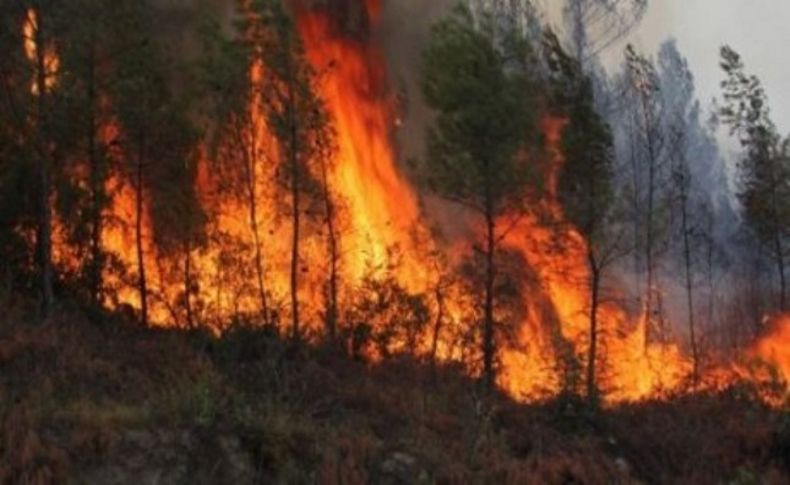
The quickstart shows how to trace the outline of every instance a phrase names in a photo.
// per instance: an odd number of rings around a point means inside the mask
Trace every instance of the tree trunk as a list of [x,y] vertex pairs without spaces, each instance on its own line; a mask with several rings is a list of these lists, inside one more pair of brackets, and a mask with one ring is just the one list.
[[588,252],[588,262],[590,269],[590,288],[591,292],[590,313],[589,317],[590,323],[590,330],[588,350],[587,368],[586,393],[588,404],[592,407],[597,406],[598,398],[598,388],[596,380],[596,368],[598,336],[598,321],[597,317],[599,304],[600,278],[600,271],[591,248]]
[[185,244],[185,268],[184,275],[185,309],[186,311],[187,325],[189,329],[195,329],[191,297],[193,283],[192,282],[191,259],[191,247],[190,240],[191,234],[187,236]]
[[780,312],[784,312],[786,299],[786,282],[784,266],[784,261],[781,226],[783,222],[780,214],[777,187],[776,161],[772,160],[770,162],[771,172],[771,214],[773,230],[773,236],[774,254],[779,275],[780,284],[779,305]]
[[653,317],[654,307],[653,298],[656,284],[655,279],[654,245],[655,241],[654,224],[657,158],[653,128],[653,122],[648,103],[647,94],[642,94],[644,133],[647,151],[648,165],[648,174],[646,226],[645,256],[646,272],[646,295],[645,310],[647,321],[647,332],[655,339],[656,330],[662,340],[664,336],[663,328],[656,329]]
[[336,340],[338,313],[338,254],[336,236],[333,222],[331,222],[333,215],[328,223],[328,228],[330,247],[330,266],[329,289],[329,302],[327,312],[327,324],[330,338],[332,341]]
[[[693,363],[693,382],[696,387],[699,375],[699,358],[696,338],[696,334],[694,314],[694,307],[692,277],[692,272],[691,249],[689,236],[687,198],[684,191],[681,202],[681,218],[683,237],[685,274],[688,320]],[[680,190],[686,190],[684,187]]]
[[435,367],[438,348],[438,344],[444,316],[444,296],[442,292],[442,286],[441,281],[437,284],[435,291],[435,295],[437,306],[437,313],[434,325],[431,348],[431,363],[432,367]]
[[293,73],[289,64],[288,73],[288,96],[287,109],[289,110],[288,117],[289,137],[288,155],[291,173],[292,223],[292,234],[290,288],[291,296],[292,322],[292,337],[294,341],[300,340],[298,287],[300,228],[300,178],[297,125],[296,114],[297,103],[295,99]]
[[323,194],[323,198],[325,209],[327,232],[330,270],[328,282],[328,297],[326,313],[326,331],[330,342],[335,343],[337,336],[338,298],[338,256],[337,239],[334,216],[335,216],[331,193],[329,189],[329,178],[325,160],[323,154],[320,157]]
[[582,4],[582,0],[573,0],[570,4],[573,26],[571,35],[573,40],[576,57],[581,65],[584,66],[586,61],[585,50],[587,42],[586,41],[586,31],[584,23],[584,10]]
[[641,300],[642,296],[642,285],[641,268],[640,239],[641,231],[640,218],[642,187],[640,182],[638,162],[636,154],[636,141],[635,128],[636,122],[633,115],[629,120],[630,163],[633,188],[633,233],[634,285],[635,293]]
[[779,308],[780,312],[784,312],[786,307],[786,285],[785,266],[780,233],[776,229],[774,238],[775,256],[777,266],[777,270],[779,274],[780,287],[779,300]]
[[[713,237],[713,231],[712,224],[709,224],[708,227],[706,245],[706,277],[708,290],[707,301],[707,314],[706,325],[710,328],[714,322],[714,305],[715,299],[713,271],[713,252],[714,248]],[[723,336],[721,333],[721,328],[719,325],[719,344],[724,346]]]
[[483,338],[483,361],[484,383],[487,390],[492,390],[495,384],[494,357],[495,352],[494,335],[494,286],[496,274],[495,261],[495,223],[490,203],[485,215],[486,219],[486,226],[487,240],[485,256],[486,260],[485,293],[484,319]]
[[88,102],[89,124],[87,133],[91,199],[90,210],[91,229],[90,240],[90,256],[88,280],[91,301],[97,306],[101,301],[103,258],[101,245],[102,219],[102,199],[103,193],[101,169],[96,151],[96,125],[95,54],[93,40],[91,40],[88,70]]
[[295,155],[291,154],[293,159],[291,163],[292,177],[291,192],[293,210],[292,219],[292,238],[291,257],[290,280],[291,303],[292,313],[292,336],[295,341],[300,339],[299,318],[298,283],[299,261],[300,216],[300,203],[298,177],[298,169]]
[[148,327],[148,296],[144,257],[143,240],[142,234],[143,226],[143,212],[144,208],[143,193],[143,183],[145,152],[145,136],[142,132],[138,141],[138,157],[136,175],[136,225],[135,234],[138,269],[138,289],[141,306],[141,324]]
[[43,26],[44,20],[39,8],[36,12],[35,42],[36,46],[36,64],[37,70],[36,83],[38,102],[37,108],[38,142],[41,148],[38,158],[38,170],[40,188],[38,203],[39,208],[37,237],[38,255],[41,276],[41,290],[45,315],[49,314],[54,304],[52,256],[52,219],[50,203],[51,182],[49,162],[47,159],[49,151],[46,123],[47,72],[46,57],[46,39]]
[[258,163],[255,129],[251,121],[247,124],[250,130],[250,137],[247,141],[241,133],[241,128],[237,127],[239,142],[243,145],[244,161],[244,172],[246,180],[251,232],[253,236],[254,250],[254,258],[258,292],[264,323],[269,323],[269,315],[265,284],[265,278],[262,249],[259,232],[259,224],[257,210],[257,188],[256,171]]

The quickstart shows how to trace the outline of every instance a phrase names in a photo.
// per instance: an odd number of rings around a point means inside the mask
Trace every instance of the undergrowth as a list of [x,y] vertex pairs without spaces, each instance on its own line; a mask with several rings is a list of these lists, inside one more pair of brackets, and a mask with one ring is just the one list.
[[124,436],[135,429],[167,433],[187,432],[200,436],[235,436],[254,466],[253,483],[316,483],[787,483],[790,473],[790,415],[744,397],[743,390],[683,396],[667,401],[638,403],[587,413],[581,403],[566,395],[546,403],[520,404],[501,395],[487,396],[458,367],[434,366],[401,355],[374,366],[323,349],[295,348],[272,330],[238,326],[218,338],[199,332],[142,329],[117,316],[66,309],[40,325],[25,308],[11,308],[0,321],[0,483],[63,483],[90,467],[122,458]]

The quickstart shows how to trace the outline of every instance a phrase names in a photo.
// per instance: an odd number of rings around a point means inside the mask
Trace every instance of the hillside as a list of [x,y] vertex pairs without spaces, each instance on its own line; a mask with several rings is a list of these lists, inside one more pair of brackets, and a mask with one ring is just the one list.
[[545,403],[520,404],[500,395],[485,400],[475,394],[476,384],[458,370],[397,357],[372,366],[327,352],[287,346],[273,332],[235,328],[218,339],[202,333],[143,329],[121,316],[65,307],[44,324],[31,324],[33,317],[23,305],[5,302],[0,332],[0,483],[546,483],[786,483],[790,476],[790,414],[763,407],[748,387],[738,385],[718,395],[689,395],[668,400],[619,405],[594,415],[572,399],[557,398]]

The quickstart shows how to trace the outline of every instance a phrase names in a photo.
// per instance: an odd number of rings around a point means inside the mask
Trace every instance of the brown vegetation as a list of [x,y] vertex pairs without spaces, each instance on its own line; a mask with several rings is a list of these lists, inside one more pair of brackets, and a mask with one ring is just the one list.
[[580,400],[562,397],[540,404],[519,404],[502,395],[488,397],[457,367],[437,367],[396,355],[374,366],[321,350],[298,349],[272,331],[237,326],[219,339],[197,332],[143,330],[124,318],[103,314],[89,315],[77,308],[63,309],[44,324],[31,326],[25,305],[7,303],[0,333],[0,483],[61,483],[67,479],[106,483],[138,483],[156,480],[213,483],[317,482],[322,483],[636,483],[785,483],[790,476],[790,415],[763,407],[750,387],[734,387],[718,395],[690,395],[667,401],[617,406],[592,416]]

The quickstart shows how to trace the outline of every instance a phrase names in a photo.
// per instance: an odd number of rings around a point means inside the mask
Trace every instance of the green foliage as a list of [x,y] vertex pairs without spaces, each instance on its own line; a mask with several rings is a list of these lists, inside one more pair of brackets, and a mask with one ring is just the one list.
[[739,55],[726,45],[721,50],[721,65],[726,77],[722,84],[724,106],[720,108],[720,115],[723,123],[730,127],[731,133],[737,135],[746,153],[739,166],[742,186],[739,197],[745,209],[749,221],[761,237],[770,241],[776,237],[785,238],[789,229],[786,223],[790,202],[790,156],[786,142],[782,143],[771,119],[766,95],[760,80],[755,76],[746,74],[744,65]]
[[550,33],[546,37],[544,48],[552,75],[554,91],[554,101],[561,116],[567,117],[567,122],[562,130],[561,147],[565,158],[559,182],[559,197],[567,216],[593,245],[599,243],[604,235],[605,225],[613,199],[613,164],[614,160],[612,135],[608,126],[595,109],[592,82],[583,72],[578,60],[572,58],[563,51],[554,35]]
[[780,308],[784,308],[786,287],[784,269],[787,238],[790,233],[790,148],[790,140],[782,141],[771,118],[766,94],[761,82],[756,76],[746,74],[744,64],[739,54],[726,45],[721,50],[721,66],[726,78],[721,84],[724,104],[719,113],[724,124],[730,127],[731,134],[737,135],[745,153],[739,164],[740,180],[740,190],[738,196],[745,211],[746,220],[761,240],[768,245],[771,256],[776,265],[781,285]]
[[514,208],[523,206],[525,192],[531,179],[530,159],[525,150],[536,141],[537,85],[531,74],[533,60],[528,44],[518,40],[515,33],[506,33],[504,41],[498,43],[494,23],[488,18],[474,19],[468,10],[458,7],[451,16],[437,24],[432,31],[431,41],[424,54],[422,88],[427,104],[437,111],[436,123],[429,131],[426,161],[429,187],[439,195],[460,202],[481,212],[497,215]]
[[439,196],[471,208],[484,218],[485,227],[483,292],[482,305],[483,309],[482,330],[483,377],[487,388],[493,389],[495,378],[496,333],[502,322],[496,319],[497,249],[502,237],[498,231],[499,218],[504,215],[519,218],[526,209],[535,158],[529,147],[540,146],[536,121],[538,114],[538,84],[532,76],[534,65],[529,44],[515,25],[503,26],[492,16],[479,12],[475,15],[466,7],[458,6],[451,15],[433,27],[429,44],[423,54],[422,91],[427,104],[436,111],[436,119],[427,136],[425,176],[428,187]]
[[728,80],[724,82],[726,106],[722,108],[722,116],[724,123],[741,136],[741,142],[748,153],[740,165],[742,188],[739,196],[746,209],[750,221],[761,236],[771,238],[776,232],[785,237],[788,230],[786,223],[790,201],[790,189],[787,184],[790,179],[790,157],[788,153],[787,143],[781,143],[770,118],[764,91],[756,77],[745,78],[742,71],[743,67],[737,60],[734,53],[725,49],[722,54],[724,60],[723,67],[728,76]]

